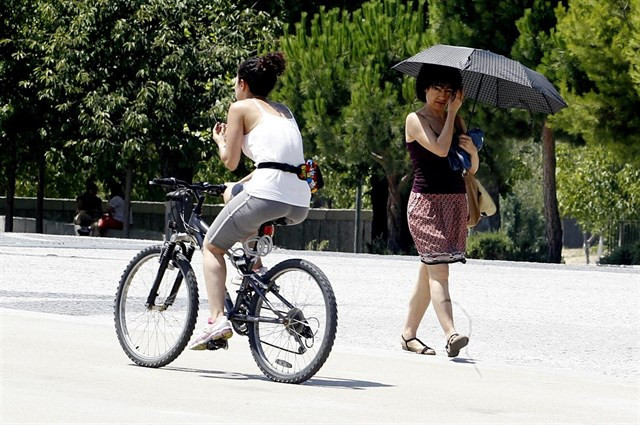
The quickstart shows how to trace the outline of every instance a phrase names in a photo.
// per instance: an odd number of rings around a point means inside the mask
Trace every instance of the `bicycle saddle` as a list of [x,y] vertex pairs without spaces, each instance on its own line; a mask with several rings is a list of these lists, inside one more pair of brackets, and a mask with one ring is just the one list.
[[259,236],[266,235],[272,236],[275,232],[275,227],[280,226],[285,226],[289,224],[288,220],[284,217],[282,217],[277,219],[268,221],[261,225],[258,234]]

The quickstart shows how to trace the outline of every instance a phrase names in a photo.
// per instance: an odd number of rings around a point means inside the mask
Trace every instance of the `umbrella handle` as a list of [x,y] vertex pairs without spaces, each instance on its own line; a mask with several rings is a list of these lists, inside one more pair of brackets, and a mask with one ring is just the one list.
[[474,102],[471,113],[471,118],[470,116],[469,122],[467,126],[467,130],[471,129],[471,124],[475,111],[477,100],[484,77],[484,74],[481,74],[481,79],[478,86],[474,100]]

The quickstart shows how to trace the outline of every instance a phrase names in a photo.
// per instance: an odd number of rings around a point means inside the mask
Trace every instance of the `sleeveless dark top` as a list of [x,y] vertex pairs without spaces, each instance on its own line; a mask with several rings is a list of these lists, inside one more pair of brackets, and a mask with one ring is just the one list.
[[419,193],[442,194],[462,194],[466,193],[465,185],[461,170],[453,171],[451,168],[447,157],[440,157],[422,146],[417,140],[406,144],[414,172],[414,179],[412,191]]

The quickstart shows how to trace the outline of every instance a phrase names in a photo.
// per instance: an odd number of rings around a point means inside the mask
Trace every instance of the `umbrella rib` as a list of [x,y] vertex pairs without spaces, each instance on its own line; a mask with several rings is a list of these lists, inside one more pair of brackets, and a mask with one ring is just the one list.
[[544,94],[541,94],[546,103],[549,108],[550,114],[554,114],[553,109],[550,104],[547,98]]
[[474,103],[472,109],[471,116],[469,120],[468,127],[469,128],[471,127],[471,123],[473,118],[475,114],[475,111],[477,100],[479,96],[481,86],[485,75],[481,73],[481,78],[477,88],[476,95],[474,99]]

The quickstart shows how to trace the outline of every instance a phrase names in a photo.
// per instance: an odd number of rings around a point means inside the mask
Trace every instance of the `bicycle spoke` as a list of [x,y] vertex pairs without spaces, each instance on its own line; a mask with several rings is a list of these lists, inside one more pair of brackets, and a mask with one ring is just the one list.
[[253,315],[265,318],[283,316],[284,324],[276,324],[263,321],[251,324],[249,333],[252,352],[256,361],[265,374],[272,379],[283,382],[301,382],[312,376],[325,361],[331,349],[334,340],[337,317],[335,299],[327,279],[318,269],[304,265],[301,260],[288,260],[274,267],[265,277],[271,282],[269,291],[264,294],[265,300],[260,296],[253,297]]
[[[197,288],[193,275],[185,278],[180,267],[167,268],[158,288],[153,307],[149,308],[146,303],[159,266],[160,247],[153,247],[141,252],[130,264],[122,279],[116,299],[116,329],[122,346],[131,359],[140,365],[157,366],[168,363],[182,351],[193,331],[197,314],[198,301]],[[163,304],[171,293],[179,273],[182,280],[171,306],[167,307]]]

